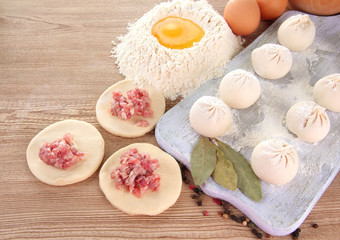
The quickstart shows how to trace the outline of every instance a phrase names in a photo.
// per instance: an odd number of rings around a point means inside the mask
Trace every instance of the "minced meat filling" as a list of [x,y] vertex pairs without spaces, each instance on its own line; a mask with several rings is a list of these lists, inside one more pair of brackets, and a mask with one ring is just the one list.
[[111,178],[115,181],[115,185],[117,189],[121,189],[122,186],[126,188],[130,193],[134,194],[138,197],[141,197],[142,194],[149,189],[155,191],[159,189],[160,183],[160,177],[158,174],[154,174],[154,171],[159,167],[159,163],[157,159],[151,159],[150,155],[146,153],[139,153],[137,149],[133,148],[124,153],[121,157],[120,163],[122,164],[111,172]]
[[145,89],[134,88],[134,89],[127,91],[127,97],[123,96],[120,91],[115,91],[111,94],[113,94],[113,99],[111,103],[111,111],[112,115],[117,116],[124,120],[128,120],[134,115],[140,116],[148,118],[153,116],[153,112],[150,108],[151,104],[151,100],[148,93]]
[[39,154],[40,159],[47,164],[63,170],[68,168],[73,165],[79,161],[84,159],[84,152],[79,152],[74,142],[73,143],[73,138],[70,133],[66,133],[62,139],[58,139],[50,143],[45,143],[41,146]]

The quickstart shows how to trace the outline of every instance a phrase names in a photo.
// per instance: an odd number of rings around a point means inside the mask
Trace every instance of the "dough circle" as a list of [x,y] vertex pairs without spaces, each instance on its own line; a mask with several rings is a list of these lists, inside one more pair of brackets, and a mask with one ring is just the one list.
[[253,50],[251,55],[252,59],[252,64],[255,71],[258,75],[266,79],[278,79],[286,75],[290,70],[292,65],[293,59],[292,55],[288,48],[277,44],[268,43],[263,45],[260,47]]
[[313,93],[314,97],[317,103],[331,111],[336,112],[340,112],[340,73],[336,73],[324,77],[317,81],[315,85],[314,84]]
[[277,185],[282,185],[287,183],[292,180],[295,176],[298,170],[298,155],[292,146],[286,143],[282,140],[276,139],[272,139],[261,142],[254,149],[251,156],[251,165],[253,169],[255,174],[262,180],[270,184]]
[[[28,146],[26,154],[28,166],[34,176],[46,184],[57,186],[62,186],[72,184],[84,180],[92,175],[97,170],[101,163],[104,155],[104,140],[98,130],[92,125],[86,122],[77,120],[63,120],[55,123],[47,127],[37,134],[31,141]],[[74,141],[77,146],[79,151],[85,153],[85,159],[64,170],[45,164],[39,157],[40,146],[47,142],[52,142],[63,137],[66,133],[70,133],[74,140]]]
[[283,22],[280,26],[278,30],[278,39],[281,44],[286,47],[292,51],[301,51],[309,47],[312,43],[315,37],[315,27],[313,23],[310,19],[308,15],[304,14],[305,15],[299,14],[289,18]]
[[[158,121],[165,111],[165,99],[162,93],[158,91],[153,87],[149,85],[145,84],[142,88],[147,90],[149,94],[151,101],[151,108],[154,112],[152,118],[147,118],[140,116],[133,115],[129,120],[123,120],[116,116],[112,116],[110,109],[111,109],[112,91],[121,91],[124,96],[126,96],[126,92],[136,87],[131,80],[122,80],[108,88],[100,97],[97,102],[96,107],[96,114],[97,120],[102,127],[106,130],[112,134],[123,137],[132,138],[141,136],[149,132],[154,128]],[[149,122],[149,126],[145,127],[136,126],[135,123],[139,120],[146,120]]]
[[297,137],[303,141],[312,143],[317,142],[321,140],[326,137],[330,129],[330,121],[327,113],[324,108],[312,101],[302,101],[295,104],[287,111],[286,116],[286,124],[289,130],[293,133],[297,135]]
[[212,96],[203,96],[196,100],[191,109],[189,115],[189,120],[191,125],[195,131],[201,135],[212,138],[218,137],[224,134],[231,128],[232,124],[232,114],[228,106],[220,99],[216,97]]
[[243,109],[249,107],[257,101],[260,96],[261,92],[261,87],[259,82],[257,78],[250,72],[240,69],[232,71],[225,75],[220,84],[219,89],[219,97],[230,107],[237,109]]
[[[99,182],[100,188],[109,202],[118,209],[130,215],[157,215],[169,208],[176,202],[180,194],[182,186],[182,180],[180,168],[176,160],[170,155],[154,145],[146,143],[135,143],[122,148],[111,155],[103,165],[99,174]],[[120,164],[120,159],[121,155],[131,148],[136,148],[140,152],[144,152],[150,154],[151,158],[155,158],[159,160],[160,167],[154,172],[160,175],[160,188],[156,191],[147,190],[140,198],[138,198],[123,187],[119,191],[115,186],[115,181],[111,179],[110,174],[112,170],[117,168]]]

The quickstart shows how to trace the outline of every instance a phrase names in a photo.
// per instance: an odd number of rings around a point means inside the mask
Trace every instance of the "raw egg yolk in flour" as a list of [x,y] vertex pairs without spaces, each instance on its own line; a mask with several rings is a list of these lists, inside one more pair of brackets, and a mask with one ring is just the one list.
[[155,36],[160,44],[168,48],[175,49],[181,49],[188,48],[192,47],[195,42],[199,42],[201,40],[205,33],[202,28],[190,20],[178,17],[171,16],[162,19],[157,22],[152,28],[152,35]]

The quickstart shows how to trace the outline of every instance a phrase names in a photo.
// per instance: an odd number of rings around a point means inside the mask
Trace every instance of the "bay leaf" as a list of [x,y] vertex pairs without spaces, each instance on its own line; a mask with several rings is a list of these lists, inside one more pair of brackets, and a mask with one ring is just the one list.
[[259,179],[252,170],[251,166],[246,158],[240,153],[231,148],[230,146],[218,140],[217,139],[218,146],[232,163],[236,173],[238,177],[238,181],[237,186],[240,190],[242,192],[251,199],[257,202],[262,199],[262,193],[261,184]]
[[191,156],[191,173],[194,181],[196,185],[202,185],[208,178],[212,173],[216,165],[216,151],[214,147],[212,142],[208,141],[210,140],[206,138],[202,136],[201,136],[195,145],[192,151]]
[[212,175],[212,177],[216,182],[217,183],[222,186],[233,191],[236,191],[237,187],[238,178],[233,166],[233,165],[230,161],[222,151],[222,150],[218,149],[217,152],[217,161],[215,169]]

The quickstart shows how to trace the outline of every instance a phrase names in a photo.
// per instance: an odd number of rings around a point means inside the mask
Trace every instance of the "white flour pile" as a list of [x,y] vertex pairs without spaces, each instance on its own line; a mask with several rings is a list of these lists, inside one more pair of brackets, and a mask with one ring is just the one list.
[[[140,85],[147,83],[152,85],[162,92],[166,98],[174,99],[180,96],[186,96],[208,79],[221,76],[223,73],[223,68],[242,48],[240,43],[238,37],[233,34],[223,17],[216,12],[205,0],[196,1],[186,0],[174,0],[174,1],[162,3],[156,6],[133,24],[129,24],[127,34],[118,38],[120,42],[114,46],[112,53],[116,60],[120,73],[126,76],[126,78],[134,80],[135,84]],[[199,25],[205,32],[204,37],[192,47],[181,50],[167,48],[161,45],[151,32],[152,27],[157,21],[169,16],[175,16],[188,19]]]

